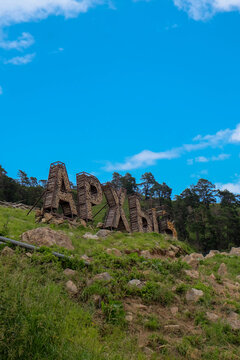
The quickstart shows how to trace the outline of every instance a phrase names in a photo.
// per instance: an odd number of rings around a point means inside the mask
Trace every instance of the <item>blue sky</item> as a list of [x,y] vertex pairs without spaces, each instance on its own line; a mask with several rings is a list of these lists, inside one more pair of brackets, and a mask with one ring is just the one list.
[[240,0],[151,0],[147,1],[119,0],[21,0],[0,0],[0,116],[1,122],[0,163],[8,172],[9,176],[16,177],[19,168],[40,179],[47,179],[50,162],[59,160],[66,163],[70,179],[74,181],[76,172],[85,171],[93,173],[103,182],[110,180],[113,170],[122,173],[129,172],[138,179],[145,171],[151,171],[159,182],[166,181],[176,195],[203,176],[219,186],[240,193],[240,61]]

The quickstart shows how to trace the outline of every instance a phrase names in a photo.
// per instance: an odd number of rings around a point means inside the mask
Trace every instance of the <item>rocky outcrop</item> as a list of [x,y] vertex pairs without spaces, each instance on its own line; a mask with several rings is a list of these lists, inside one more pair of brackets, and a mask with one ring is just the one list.
[[49,228],[45,227],[40,227],[42,228],[37,228],[26,232],[21,235],[21,240],[24,242],[38,246],[47,246],[49,247],[55,245],[66,248],[66,249],[73,250],[74,248],[71,241],[67,235],[64,232],[60,231],[55,231]]
[[188,290],[186,294],[186,300],[189,302],[197,302],[204,294],[202,290],[198,290],[198,289],[193,288],[189,290]]

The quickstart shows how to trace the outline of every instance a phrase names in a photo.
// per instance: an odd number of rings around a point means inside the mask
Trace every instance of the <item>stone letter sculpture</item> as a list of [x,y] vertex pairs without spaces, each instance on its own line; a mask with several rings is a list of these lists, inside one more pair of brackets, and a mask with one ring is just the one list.
[[59,206],[61,207],[63,212],[64,216],[69,217],[73,217],[77,216],[77,212],[75,204],[73,198],[66,168],[64,163],[60,162],[55,162],[50,165],[49,175],[47,184],[46,193],[44,197],[43,210],[46,212],[57,212]]
[[95,176],[82,172],[77,174],[77,194],[78,210],[78,214],[81,219],[88,221],[93,219],[92,210],[92,206],[102,203],[102,190],[101,185],[99,181]]
[[104,228],[106,228],[117,229],[117,230],[130,232],[130,227],[123,209],[124,202],[126,195],[126,190],[122,189],[118,191],[114,189],[111,185],[112,184],[106,183],[108,184],[102,185],[102,186],[104,194],[106,198],[107,203],[109,207],[106,218],[105,217]]
[[152,222],[149,215],[144,211],[141,208],[140,202],[137,196],[136,195],[132,195],[128,197],[129,207],[130,219],[131,227],[131,231],[134,232],[151,232],[153,231],[152,226]]

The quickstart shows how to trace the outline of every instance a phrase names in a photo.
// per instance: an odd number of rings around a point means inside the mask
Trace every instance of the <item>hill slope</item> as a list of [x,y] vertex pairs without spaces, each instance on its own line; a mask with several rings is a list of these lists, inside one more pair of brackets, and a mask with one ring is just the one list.
[[[105,238],[95,240],[82,238],[87,231],[95,233],[95,229],[71,228],[66,224],[57,227],[51,224],[51,228],[64,231],[72,241],[75,249],[71,251],[54,247],[59,251],[73,257],[67,261],[62,261],[52,256],[50,249],[44,248],[39,252],[31,254],[22,249],[8,250],[4,245],[0,245],[0,359],[55,359],[80,360],[115,359],[239,359],[240,331],[240,314],[239,291],[240,257],[220,254],[200,260],[200,255],[185,257],[183,262],[182,257],[192,251],[187,245],[158,234],[124,234],[116,232]],[[34,222],[34,215],[26,216],[26,211],[0,207],[0,234],[18,241],[24,231],[40,226]],[[85,254],[84,261],[80,258]],[[69,268],[75,271],[63,270]]]

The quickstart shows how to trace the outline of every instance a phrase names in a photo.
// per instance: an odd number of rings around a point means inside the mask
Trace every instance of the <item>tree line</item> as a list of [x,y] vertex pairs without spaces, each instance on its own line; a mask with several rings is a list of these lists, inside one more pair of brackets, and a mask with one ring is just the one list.
[[[181,194],[172,198],[172,190],[165,182],[161,183],[156,180],[151,172],[147,172],[142,175],[138,184],[136,180],[129,172],[124,175],[114,172],[111,181],[113,187],[117,190],[121,188],[126,189],[128,195],[134,194],[138,194],[141,200],[142,207],[146,209],[154,207],[168,212],[170,218],[174,221],[179,240],[186,241],[200,251],[206,252],[212,249],[226,250],[233,246],[240,246],[240,196],[232,193],[227,190],[219,190],[209,181],[205,179],[200,179],[196,185],[192,185],[184,190]],[[18,178],[14,179],[8,176],[6,170],[0,166],[0,201],[21,202],[28,205],[33,205],[43,192],[47,183],[46,179],[38,181],[36,177],[28,177],[24,171],[18,170]],[[71,183],[73,189],[76,187]]]

